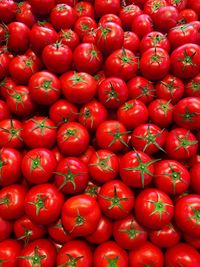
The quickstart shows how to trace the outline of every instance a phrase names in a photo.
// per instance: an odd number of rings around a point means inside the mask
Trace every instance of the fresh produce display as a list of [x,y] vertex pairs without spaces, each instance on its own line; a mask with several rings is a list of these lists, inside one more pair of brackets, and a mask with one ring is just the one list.
[[24,0],[0,0],[0,267],[200,267],[200,0]]

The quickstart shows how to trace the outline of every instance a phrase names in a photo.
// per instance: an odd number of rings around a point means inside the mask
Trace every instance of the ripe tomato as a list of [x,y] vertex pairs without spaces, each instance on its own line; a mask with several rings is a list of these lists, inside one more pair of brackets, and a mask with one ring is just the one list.
[[61,217],[64,228],[73,236],[86,236],[92,234],[96,229],[100,220],[101,216],[101,211],[99,206],[95,199],[89,195],[81,194],[82,195],[77,195],[67,199],[62,209],[62,217]]
[[108,149],[114,152],[118,152],[124,148],[124,147],[128,147],[127,140],[128,142],[128,133],[129,133],[126,129],[123,124],[118,121],[112,120],[107,120],[100,124],[96,132],[96,136],[97,142],[99,146],[100,147],[104,149]]
[[94,253],[94,267],[102,267],[113,266],[124,267],[128,267],[128,256],[125,250],[124,250],[114,242],[113,241],[109,241],[102,244],[97,247]]
[[33,13],[31,6],[28,1],[25,1],[18,4],[16,12],[16,21],[23,23],[31,29],[35,22],[36,24],[36,17]]
[[200,162],[195,164],[194,164],[190,170],[190,175],[191,181],[190,186],[191,184],[192,189],[195,193],[200,194],[200,186],[199,188],[200,182]]
[[[6,120],[11,118],[10,110],[9,109],[6,104],[7,103],[2,100],[0,100],[0,121]],[[1,92],[1,88],[0,90]]]
[[1,21],[3,21],[5,23],[9,23],[13,21],[14,21],[16,14],[17,5],[14,0],[9,1],[5,0],[2,0],[0,3],[0,13]]
[[131,30],[132,20],[133,22],[134,18],[142,14],[143,13],[139,6],[138,5],[130,4],[132,5],[127,5],[121,8],[119,15],[120,18],[122,22],[123,28],[127,30]]
[[25,211],[28,217],[34,222],[38,224],[45,224],[43,225],[49,224],[55,222],[59,218],[64,201],[64,199],[63,195],[54,185],[46,183],[47,184],[42,184],[34,186],[29,190],[26,196],[24,205],[25,207]]
[[105,215],[112,219],[121,219],[125,217],[132,211],[134,204],[134,195],[131,189],[124,183],[119,180],[113,180],[105,183],[101,188],[99,192],[98,198],[98,202],[102,210]]
[[85,152],[89,144],[89,134],[87,130],[82,124],[75,122],[70,122],[62,124],[58,131],[57,136],[57,141],[58,147],[63,154],[72,156],[76,156],[81,154]]
[[174,214],[174,207],[172,201],[168,195],[162,191],[154,188],[149,188],[140,192],[136,199],[135,204],[135,214],[136,218],[142,225],[151,229],[156,230],[160,229],[164,226],[170,222]]
[[118,15],[118,14],[120,11],[120,2],[119,0],[115,0],[111,2],[108,0],[95,0],[94,2],[94,6],[95,12],[97,16],[97,17],[101,17],[106,14],[110,14],[110,13]]
[[78,34],[74,31],[70,29],[62,29],[58,34],[59,43],[60,42],[62,42],[62,44],[67,45],[71,48],[72,51],[77,47],[80,42]]
[[141,39],[147,34],[153,31],[153,22],[150,16],[146,14],[142,14],[135,17],[132,22],[131,28],[132,32],[136,33],[138,35],[139,39]]
[[57,257],[57,266],[74,266],[72,265],[79,267],[79,266],[90,267],[92,266],[92,252],[90,248],[86,243],[82,241],[77,239],[78,240],[73,240],[68,242],[62,246],[61,250],[58,252]]
[[17,184],[13,184],[11,185],[10,185],[1,189],[0,192],[0,217],[7,220],[14,220],[20,218],[24,213],[24,199],[27,192],[26,191],[25,187],[22,185]]
[[7,54],[3,53],[0,53],[0,63],[1,61],[0,70],[0,80],[2,80],[7,76],[9,72],[9,68],[10,60]]
[[4,241],[4,240],[8,239],[11,234],[13,230],[13,222],[8,220],[6,220],[1,217],[0,218],[0,242]]
[[61,88],[66,99],[75,104],[84,104],[90,101],[95,96],[97,88],[97,84],[95,80],[89,73],[81,72],[77,72],[69,71],[62,75],[60,79],[61,83]]
[[18,262],[19,266],[24,267],[28,267],[37,266],[47,267],[51,267],[55,266],[56,258],[56,249],[54,245],[50,240],[42,239],[38,239],[34,241],[33,241],[23,248],[19,257]]
[[120,220],[116,221],[113,226],[113,232],[114,238],[118,245],[124,249],[135,249],[144,244],[147,240],[148,234],[144,227],[141,226],[135,219],[132,215],[130,215],[125,218]]
[[137,35],[137,34],[134,33],[130,31],[125,31],[124,34],[124,41],[123,46],[124,48],[129,50],[133,52],[134,53],[136,53],[137,52],[139,47],[140,41]]
[[9,267],[13,266],[13,267],[18,265],[18,258],[20,255],[22,248],[20,242],[13,239],[8,239],[1,242],[0,243],[1,250],[0,251],[0,259],[2,267]]
[[81,1],[77,3],[76,4],[74,7],[74,9],[78,17],[86,16],[94,18],[94,8],[92,4],[88,2],[82,1]]
[[194,77],[195,78],[189,80],[185,85],[185,95],[189,97],[200,97],[200,74],[196,74],[198,75]]
[[92,31],[97,29],[97,25],[96,21],[92,18],[87,16],[82,16],[84,17],[79,17],[76,21],[74,26],[74,30],[78,35],[80,38],[81,39],[83,40],[84,36],[85,36],[91,32]]

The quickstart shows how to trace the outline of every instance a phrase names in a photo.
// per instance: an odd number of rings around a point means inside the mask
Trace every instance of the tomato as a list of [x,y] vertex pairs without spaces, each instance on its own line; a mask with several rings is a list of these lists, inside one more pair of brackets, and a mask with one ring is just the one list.
[[88,195],[80,194],[67,199],[62,209],[62,215],[61,217],[64,228],[69,232],[71,236],[86,236],[92,234],[96,229],[100,220],[101,216],[101,212],[100,208],[98,204],[94,198]]
[[26,194],[26,190],[24,186],[22,185],[17,184],[13,184],[11,185],[10,185],[1,189],[0,192],[0,217],[7,220],[11,220],[20,218],[24,213],[24,199]]
[[0,251],[0,260],[2,267],[12,267],[17,266],[18,260],[18,258],[20,255],[22,248],[21,244],[17,241],[13,239],[8,239],[1,242],[0,243],[1,250]]
[[18,262],[19,266],[24,267],[28,267],[37,266],[47,267],[51,267],[55,266],[56,258],[56,249],[54,245],[51,241],[44,239],[38,239],[30,243],[22,249]]
[[[167,2],[164,0],[147,0],[146,2],[145,0],[144,7],[144,13],[149,15],[152,16],[153,19],[155,15],[161,7],[167,6]],[[137,1],[139,0],[135,0]]]
[[166,33],[172,28],[176,26],[178,21],[178,16],[179,14],[177,8],[173,6],[161,6],[154,15],[153,18],[154,26],[156,30]]
[[76,12],[75,11],[72,7],[68,5],[63,3],[64,4],[58,4],[52,8],[50,15],[50,20],[54,28],[58,31],[62,29],[69,28],[73,28],[73,24],[74,25],[77,18]]
[[170,100],[168,101],[164,99],[156,99],[150,103],[148,107],[149,115],[150,118],[152,122],[153,123],[162,128],[166,127],[171,125],[173,121],[173,112],[174,106],[169,102],[171,102]]
[[28,27],[23,23],[19,22],[12,22],[8,25],[7,32],[8,37],[7,42],[7,47],[12,51],[10,52],[18,53],[20,54],[24,52],[28,49],[30,40],[30,31]]
[[16,14],[16,21],[23,23],[30,28],[33,26],[36,21],[36,18],[32,11],[31,5],[26,1],[19,3],[17,7]]
[[132,191],[126,184],[119,180],[113,180],[105,183],[101,188],[99,192],[98,198],[98,202],[102,210],[105,215],[112,219],[121,219],[125,217],[132,211],[134,204],[134,195]]
[[154,48],[156,47],[161,48],[168,52],[169,52],[170,48],[170,43],[168,39],[163,33],[156,31],[152,31],[143,37],[140,43],[140,52],[143,53],[150,48]]
[[104,65],[105,72],[107,76],[111,76],[118,77],[126,81],[136,76],[137,68],[138,70],[138,61],[134,54],[134,53],[129,50],[122,48],[123,49],[116,50],[110,54],[107,58],[105,62],[105,67]]
[[182,99],[176,104],[176,105],[174,109],[174,119],[177,125],[184,128],[192,130],[192,129],[196,129],[200,128],[200,98],[192,97],[187,97]]
[[103,60],[103,58],[102,54],[98,48],[93,44],[87,43],[81,43],[83,44],[79,44],[74,51],[73,56],[73,61],[75,66],[78,72],[79,71],[86,72],[92,75],[96,73],[100,68],[102,64]]
[[168,73],[170,68],[170,58],[167,52],[162,48],[157,47],[155,48],[150,48],[148,49],[142,54],[140,62],[140,69],[145,78],[149,79],[150,80],[155,81],[163,79]]
[[185,85],[185,95],[189,97],[200,97],[200,74],[196,74],[198,75],[194,77],[195,78],[189,80]]
[[175,76],[170,74],[167,74],[162,80],[157,82],[155,87],[156,89],[156,94],[158,98],[164,99],[171,102],[173,104],[175,104],[180,100],[184,93],[184,84],[182,80]]
[[9,23],[13,21],[14,21],[16,14],[17,5],[14,0],[9,1],[5,0],[2,0],[0,3],[0,13],[1,21],[3,21],[5,23]]
[[8,92],[12,91],[16,85],[14,81],[10,78],[9,77],[5,77],[0,83],[0,91],[2,99],[6,100],[7,96],[8,96]]
[[149,123],[150,124],[141,124],[133,130],[131,137],[131,141],[132,145],[136,150],[140,150],[150,155],[160,150],[164,152],[163,146],[164,146],[166,135],[167,134],[165,130],[161,130],[157,125]]
[[180,243],[175,246],[167,250],[165,256],[165,261],[166,267],[169,267],[173,265],[175,267],[183,266],[188,267],[199,267],[200,265],[200,257],[198,251],[191,247],[190,245],[182,243]]
[[142,14],[140,15],[135,17],[132,22],[131,29],[132,31],[138,35],[139,39],[141,39],[147,34],[153,31],[153,22],[150,16],[146,14]]
[[113,228],[113,232],[114,238],[118,245],[124,249],[135,249],[142,245],[146,242],[148,235],[148,234],[144,227],[141,226],[135,219],[132,215],[130,215],[125,218],[120,220],[117,220],[114,224]]
[[45,235],[46,231],[46,230],[43,225],[40,225],[36,224],[29,219],[26,215],[24,215],[16,220],[14,223],[14,232],[17,239],[18,240],[20,240],[24,241],[25,245],[26,245],[31,241],[41,238]]
[[87,130],[82,124],[75,122],[70,122],[62,124],[58,131],[57,136],[57,141],[58,147],[63,154],[71,156],[76,156],[81,154],[85,152],[89,144],[89,134]]
[[93,244],[101,244],[107,241],[111,238],[113,231],[113,224],[111,220],[106,217],[107,216],[102,215],[99,221],[99,223],[95,231],[90,235],[86,236],[86,240]]
[[200,241],[199,237],[195,237],[190,235],[191,234],[184,234],[184,236],[183,236],[185,241],[190,245],[195,248],[199,249],[200,245]]
[[167,155],[173,159],[179,160],[183,159],[187,159],[196,154],[198,147],[198,142],[193,133],[188,130],[184,128],[175,128],[168,133],[166,137],[165,144],[165,148]]
[[64,99],[59,99],[59,100],[53,103],[50,107],[49,112],[49,116],[52,121],[58,126],[64,123],[71,121],[76,121],[78,117],[78,110],[76,106],[70,102]]
[[49,224],[55,222],[59,218],[64,201],[64,199],[63,195],[54,185],[46,183],[43,184],[40,184],[32,187],[28,192],[26,196],[24,205],[25,207],[25,211],[27,215],[31,220],[32,221],[38,224],[45,224],[43,225]]
[[123,124],[118,121],[112,120],[107,120],[100,124],[96,132],[96,136],[97,142],[100,148],[104,149],[108,149],[114,152],[118,152],[124,148],[124,147],[128,147],[127,140],[128,142],[128,133],[129,133],[126,129]]
[[186,167],[177,161],[171,160],[161,160],[155,164],[154,178],[154,182],[157,188],[168,194],[179,194],[177,195],[184,193],[188,188],[190,184],[190,175]]
[[21,163],[22,157],[19,151],[15,149],[11,148],[5,148],[3,147],[0,151],[0,185],[4,187],[5,186],[11,185],[15,183],[20,180],[21,174]]
[[174,75],[175,75],[182,79],[189,79],[195,77],[198,73],[200,69],[200,49],[198,45],[191,43],[187,43],[177,48],[172,52],[170,60],[171,60],[171,69]]
[[117,24],[122,27],[122,23],[121,20],[117,15],[110,13],[111,14],[106,14],[101,17],[98,23],[98,25],[99,25],[109,22],[113,22]]
[[35,109],[35,104],[32,99],[30,93],[29,88],[26,86],[16,86],[11,90],[7,91],[8,95],[6,101],[7,105],[11,111],[13,113],[16,115],[21,117],[31,115]]
[[23,127],[21,122],[17,120],[13,119],[7,119],[5,120],[1,120],[0,123],[0,147],[8,147],[13,148],[18,150],[22,149],[23,145],[22,133],[22,129]]
[[57,266],[73,266],[73,265],[77,267],[85,266],[86,267],[91,267],[92,265],[93,260],[92,259],[92,252],[90,248],[86,243],[82,241],[77,239],[78,240],[73,240],[63,245],[61,249],[57,255]]
[[138,5],[130,4],[132,5],[127,5],[123,7],[122,8],[119,14],[119,16],[122,22],[123,28],[127,30],[131,30],[132,20],[133,22],[134,18],[142,14],[142,11]]
[[198,21],[198,16],[196,12],[192,9],[186,8],[188,9],[184,9],[179,12],[179,18],[178,22],[182,24],[187,23],[193,22],[194,21]]
[[123,155],[120,161],[120,175],[123,182],[128,186],[135,188],[143,188],[147,185],[151,183],[154,173],[154,163],[158,160],[154,159],[156,160],[151,159],[148,155],[142,152],[138,151],[131,151]]
[[60,42],[65,45],[68,45],[71,49],[72,51],[77,47],[80,42],[80,40],[78,34],[74,31],[70,29],[62,29],[58,34],[59,42]]
[[170,222],[174,214],[174,207],[172,201],[167,194],[162,191],[158,189],[152,188],[148,188],[139,193],[139,194],[136,199],[135,204],[135,214],[136,218],[142,225],[154,230],[160,229],[164,226]]
[[57,101],[59,99],[61,92],[61,87],[59,79],[52,73],[48,71],[40,71],[32,75],[29,81],[29,87],[31,98],[37,103],[43,105],[50,105]]
[[84,163],[88,164],[93,154],[94,152],[95,154],[95,150],[93,146],[89,145],[85,152],[86,153],[84,153],[79,157]]
[[160,249],[149,242],[146,242],[141,246],[135,249],[130,252],[129,257],[130,267],[152,266],[155,267],[163,267],[164,265],[164,257],[162,252]]
[[92,132],[96,131],[96,130],[100,124],[106,120],[108,115],[106,108],[98,101],[94,99],[93,100],[87,103],[81,107],[78,119],[79,119],[79,122],[85,126],[88,130]]
[[108,181],[116,178],[118,174],[119,165],[119,161],[117,156],[113,153],[108,150],[99,150],[92,154],[92,155],[89,161],[89,171],[91,178],[95,181],[99,183],[104,183]]
[[199,220],[200,206],[200,195],[190,194],[181,198],[176,202],[174,215],[175,221],[180,229],[185,233],[190,234],[190,235],[195,237],[199,236],[200,230]]
[[137,34],[134,33],[130,31],[125,31],[124,34],[124,41],[123,46],[124,48],[129,50],[133,52],[134,53],[136,53],[137,52],[139,47],[140,41],[137,35]]
[[108,22],[101,25],[98,27],[96,34],[96,43],[97,47],[101,50],[103,54],[107,55],[122,47],[124,39],[124,33],[122,28],[117,24],[113,22]]
[[100,190],[100,186],[97,185],[90,181],[89,181],[87,186],[84,192],[84,194],[88,195],[96,199],[97,201],[97,197]]
[[39,0],[30,0],[29,2],[34,13],[35,14],[39,16],[45,16],[49,14],[52,9],[55,5],[55,0],[46,0],[41,3],[41,1]]
[[0,63],[1,61],[0,70],[0,80],[3,80],[8,74],[10,60],[8,56],[9,55],[4,54],[6,53],[0,52]]
[[79,159],[74,157],[69,157],[60,161],[56,169],[55,176],[55,184],[61,192],[63,192],[68,195],[72,194],[72,195],[80,193],[86,188],[88,181],[89,177],[88,176],[88,166]]
[[2,100],[0,100],[0,122],[4,120],[10,119],[11,116],[10,111],[6,104],[7,103]]
[[107,0],[95,0],[94,3],[94,9],[97,16],[97,17],[101,17],[106,14],[110,14],[110,13],[118,15],[118,14],[120,11],[120,1],[118,0],[111,1]]
[[94,267],[102,267],[111,266],[128,267],[128,256],[125,250],[124,250],[114,242],[113,241],[109,241],[102,244],[97,247],[94,253]]
[[4,240],[8,239],[11,234],[13,230],[13,222],[8,220],[6,220],[1,217],[0,218],[0,242],[4,241]]
[[23,125],[22,136],[23,139],[27,146],[31,148],[38,148],[40,147],[51,148],[54,144],[56,140],[56,128],[53,122],[49,119],[45,117],[41,116],[35,116],[25,121]]
[[127,100],[128,96],[128,89],[125,82],[120,78],[114,77],[109,77],[102,81],[100,85],[97,88],[98,97],[100,102],[107,108],[111,109],[115,109],[117,108]]
[[[38,22],[33,25],[33,26],[30,33],[30,40],[31,46],[34,52],[41,54],[45,46],[50,44],[55,43],[58,37],[57,33],[51,25],[52,24],[44,23],[40,23]],[[40,7],[39,9],[41,9]]]
[[162,248],[166,248],[174,246],[179,243],[181,235],[181,234],[177,227],[176,226],[169,223],[169,224],[164,226],[164,227],[159,230],[154,230],[150,231],[149,236],[151,241],[154,245],[159,247]]
[[62,222],[60,218],[57,222],[52,224],[48,226],[48,233],[51,238],[56,242],[59,244],[64,244],[70,241],[73,238],[69,235],[70,234],[66,232],[62,224]]
[[195,163],[197,164],[194,164],[190,170],[190,175],[191,181],[190,186],[191,184],[192,189],[195,193],[200,194],[200,189],[199,185],[200,181],[200,163]]
[[81,1],[77,3],[76,4],[74,7],[74,9],[78,17],[86,16],[94,18],[94,8],[92,4],[88,2],[82,1]]
[[168,4],[173,6],[176,7],[179,12],[184,9],[186,8],[187,2],[186,0],[177,0],[179,1],[173,0],[167,0],[167,2]]
[[37,149],[30,150],[25,154],[22,160],[21,169],[22,167],[22,172],[24,176],[30,183],[35,184],[41,184],[49,181],[56,169],[57,162],[55,157],[52,151],[49,150],[44,148],[35,148]]
[[62,92],[67,100],[75,104],[84,104],[90,101],[95,96],[97,88],[97,85],[95,80],[89,73],[81,72],[77,72],[69,71],[62,75],[60,79]]
[[129,80],[127,84],[129,93],[129,99],[134,99],[142,101],[144,104],[148,104],[149,103],[153,100],[156,95],[155,94],[155,89],[153,83],[150,81],[141,76],[137,76]]
[[87,16],[82,16],[84,17],[79,17],[76,21],[74,26],[74,30],[78,35],[80,38],[81,39],[82,39],[93,30],[95,30],[97,29],[97,25],[96,21],[92,18]]

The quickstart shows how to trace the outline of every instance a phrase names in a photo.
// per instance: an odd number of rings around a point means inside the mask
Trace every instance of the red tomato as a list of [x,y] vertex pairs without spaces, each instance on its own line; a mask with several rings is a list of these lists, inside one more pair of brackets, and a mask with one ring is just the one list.
[[3,100],[0,100],[0,122],[4,120],[10,119],[11,116],[10,111],[6,104]]
[[119,16],[122,22],[123,28],[127,30],[131,30],[132,20],[133,22],[134,18],[142,14],[143,13],[139,6],[138,5],[130,4],[132,5],[127,5],[121,8],[121,10],[119,14]]
[[186,96],[191,97],[200,97],[200,74],[196,74],[198,75],[194,77],[195,78],[189,80],[185,85],[185,92]]
[[33,26],[36,21],[36,19],[35,15],[34,15],[30,4],[28,3],[30,2],[25,1],[23,2],[22,2],[17,6],[16,19],[17,21],[23,23],[30,28]]
[[70,50],[74,50],[77,47],[80,42],[78,34],[74,31],[70,29],[62,29],[58,34],[59,41],[63,43],[62,44],[69,46],[72,49]]
[[190,186],[191,184],[192,189],[195,193],[200,194],[200,162],[195,164],[194,164],[190,170],[190,175],[191,181]]
[[61,217],[64,228],[73,236],[86,236],[92,234],[96,229],[99,223],[101,216],[101,211],[99,206],[95,199],[92,197],[87,195],[81,194],[82,195],[77,195],[70,198],[65,202],[63,207],[62,210],[62,217]]
[[55,0],[45,0],[41,2],[41,0],[29,0],[29,2],[34,13],[39,16],[45,16],[49,14],[54,6],[55,6]]
[[112,13],[118,15],[120,11],[120,1],[118,0],[111,1],[107,0],[95,0],[94,2],[94,6],[95,12],[97,16],[98,17],[102,17],[103,15]]
[[132,32],[136,33],[138,35],[139,39],[141,39],[147,34],[153,31],[153,22],[150,16],[146,14],[142,14],[140,15],[135,17],[132,22],[131,28]]
[[13,222],[8,220],[6,220],[1,217],[0,218],[0,242],[4,241],[4,240],[8,239],[11,234],[13,230]]
[[16,14],[17,4],[12,0],[8,1],[6,0],[2,0],[0,3],[0,13],[1,21],[3,21],[5,23],[9,23],[13,21],[14,21]]
[[129,50],[133,52],[134,53],[136,53],[138,51],[139,47],[140,41],[137,35],[137,34],[134,33],[130,31],[125,31],[124,34],[124,41],[123,46],[124,48]]
[[63,227],[61,219],[60,218],[57,222],[52,224],[48,226],[48,233],[51,238],[56,242],[61,245],[66,243],[70,241],[72,238],[69,234],[69,233],[65,231],[64,227]]
[[1,250],[0,251],[0,255],[1,263],[2,267],[9,267],[13,266],[13,267],[18,265],[18,258],[20,255],[22,248],[21,244],[17,241],[13,239],[8,239],[1,242],[0,243]]

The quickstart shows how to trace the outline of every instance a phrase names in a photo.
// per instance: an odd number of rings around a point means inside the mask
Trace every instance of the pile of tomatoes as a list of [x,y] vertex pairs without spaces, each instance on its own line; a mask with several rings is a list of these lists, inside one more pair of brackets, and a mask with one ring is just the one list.
[[194,0],[95,0],[80,1],[74,0],[28,0],[24,1],[0,0],[0,7],[0,267],[196,267],[200,267],[200,73],[200,1]]

